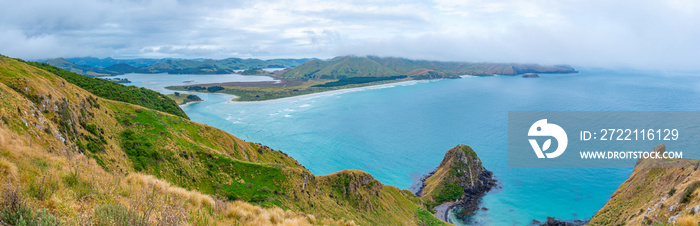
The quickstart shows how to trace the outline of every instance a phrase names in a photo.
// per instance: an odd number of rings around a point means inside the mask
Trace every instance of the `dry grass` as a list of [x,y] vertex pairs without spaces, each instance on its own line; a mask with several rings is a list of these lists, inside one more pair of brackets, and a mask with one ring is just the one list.
[[4,159],[0,159],[0,180],[5,181],[5,183],[11,182],[13,183],[17,182],[18,177],[18,173],[17,168],[14,164]]
[[[148,195],[149,190],[154,195],[168,197],[172,203],[186,203],[188,208],[197,209],[211,210],[214,215],[222,215],[226,220],[230,220],[238,223],[241,225],[313,225],[317,224],[332,225],[355,225],[353,221],[336,221],[325,219],[320,221],[315,218],[315,216],[281,209],[277,207],[269,208],[264,208],[241,201],[226,202],[220,201],[215,201],[212,197],[196,191],[191,191],[178,187],[172,185],[166,181],[158,179],[153,176],[139,173],[133,173],[123,179],[123,186],[129,190],[141,197],[135,197],[135,200],[140,200],[147,203],[154,198]],[[169,212],[160,207],[155,215],[164,215],[163,212]],[[149,206],[149,204],[137,204],[141,206]],[[165,215],[167,216],[178,215],[173,213]],[[156,220],[151,223],[158,223],[161,221]],[[171,207],[174,205],[165,205]]]
[[697,217],[693,215],[686,215],[678,218],[675,223],[680,226],[697,226],[699,221],[698,217]]

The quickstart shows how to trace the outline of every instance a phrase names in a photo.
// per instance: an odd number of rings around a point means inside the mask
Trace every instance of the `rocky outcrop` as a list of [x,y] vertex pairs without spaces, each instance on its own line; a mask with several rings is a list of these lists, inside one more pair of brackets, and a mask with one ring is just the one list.
[[521,76],[524,78],[539,78],[540,76],[538,74],[534,73],[526,73]]
[[[459,207],[459,211],[455,214],[459,217],[469,217],[478,209],[478,205],[482,197],[496,185],[496,180],[493,179],[493,173],[484,168],[481,161],[473,150],[469,146],[463,145],[458,145],[448,151],[437,169],[425,177],[423,181],[423,185],[416,194],[424,200],[425,204],[431,211],[435,211],[435,207],[445,204],[449,204],[448,210]],[[449,211],[439,211],[443,213],[436,217],[446,220],[446,216]]]
[[564,220],[552,217],[547,217],[547,220],[544,222],[540,222],[536,220],[533,220],[530,225],[549,226],[582,226],[587,224],[589,220]]
[[[700,195],[698,191],[700,187],[700,161],[689,159],[679,159],[675,160],[661,159],[638,159],[632,174],[612,195],[610,200],[592,218],[589,225],[644,225],[667,224],[696,225],[700,217],[697,213],[700,208]],[[658,145],[652,151],[662,154],[666,151],[666,146]]]

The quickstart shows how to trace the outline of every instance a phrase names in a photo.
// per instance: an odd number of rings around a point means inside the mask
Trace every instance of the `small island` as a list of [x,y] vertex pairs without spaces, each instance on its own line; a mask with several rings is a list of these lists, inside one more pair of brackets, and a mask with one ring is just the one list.
[[521,76],[524,78],[539,78],[540,76],[538,74],[534,73],[526,73]]
[[174,92],[174,94],[167,94],[166,96],[172,99],[179,105],[181,105],[189,103],[203,101],[199,96],[191,94],[182,94],[178,92]]

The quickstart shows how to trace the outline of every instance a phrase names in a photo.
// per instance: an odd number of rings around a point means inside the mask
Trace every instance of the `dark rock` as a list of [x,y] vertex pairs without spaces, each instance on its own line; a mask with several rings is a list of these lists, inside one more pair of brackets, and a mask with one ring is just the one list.
[[539,78],[539,75],[535,73],[526,73],[521,76],[524,78]]
[[[543,223],[539,224],[541,226],[582,226],[587,224],[590,220],[565,220],[559,219],[552,217],[547,217],[547,220]],[[536,222],[536,219],[531,222]],[[537,225],[538,224],[533,224],[533,225]]]

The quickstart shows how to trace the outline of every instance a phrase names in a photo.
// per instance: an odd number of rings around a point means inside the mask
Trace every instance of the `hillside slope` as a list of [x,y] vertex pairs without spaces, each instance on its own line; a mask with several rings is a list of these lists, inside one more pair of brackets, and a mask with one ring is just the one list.
[[[620,185],[611,198],[592,218],[589,225],[659,225],[667,224],[697,225],[700,220],[700,195],[698,191],[700,187],[700,162],[696,160],[685,159],[677,160],[645,159],[638,161],[630,178]],[[653,151],[662,153],[666,150],[664,145],[658,145]]]
[[223,131],[179,117],[135,105],[99,98],[51,73],[13,59],[0,57],[0,180],[6,181],[0,191],[4,206],[0,219],[8,223],[22,214],[25,219],[50,219],[52,215],[59,221],[71,224],[109,222],[126,219],[153,224],[160,222],[188,223],[198,225],[207,225],[217,222],[225,224],[279,224],[293,222],[300,224],[342,224],[355,222],[363,225],[390,224],[424,225],[442,223],[423,208],[422,201],[409,191],[383,185],[369,174],[354,170],[347,170],[324,176],[315,176],[293,159],[285,154],[262,145],[243,141]]
[[[71,83],[96,95],[107,99],[125,102],[138,105],[156,110],[161,111],[189,119],[187,115],[179,107],[174,101],[164,95],[149,89],[132,86],[128,86],[109,81],[102,79],[88,77],[71,72],[63,70],[57,67],[52,66],[46,63],[28,62],[23,62],[30,65],[44,70],[60,77]],[[5,71],[5,73],[15,73],[10,71]]]
[[[414,60],[392,57],[383,57],[370,56],[366,57],[348,56],[343,56],[324,61],[320,60],[312,60],[292,68],[276,73],[275,77],[286,79],[336,79],[352,77],[383,77],[401,75],[408,75],[418,79],[450,78],[454,78],[461,75],[491,76],[496,74],[501,75],[515,75],[527,73],[577,73],[572,67],[564,65],[546,66],[531,64],[509,64],[487,63],[449,62],[418,60]],[[435,72],[427,76],[415,76],[416,73],[421,71],[431,71]]]

